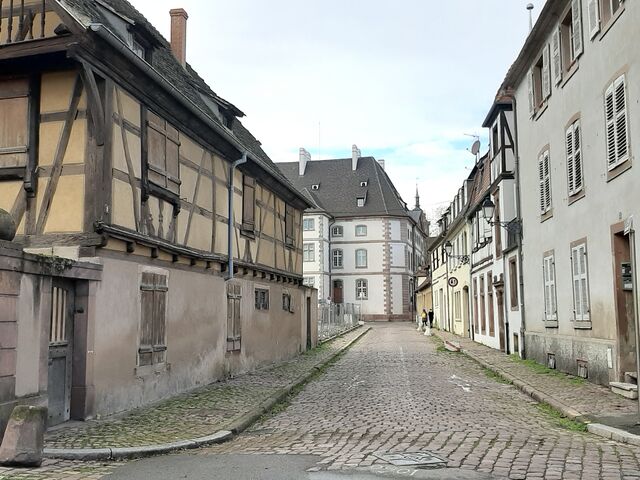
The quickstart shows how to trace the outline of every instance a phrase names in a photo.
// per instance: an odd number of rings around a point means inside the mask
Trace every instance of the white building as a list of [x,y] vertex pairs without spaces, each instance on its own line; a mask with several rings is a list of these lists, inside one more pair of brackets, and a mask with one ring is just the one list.
[[426,243],[428,227],[424,214],[419,208],[419,198],[415,210],[409,210],[384,170],[383,161],[378,162],[372,157],[361,157],[358,149],[354,145],[351,158],[313,161],[306,150],[301,149],[299,162],[278,163],[279,167],[286,177],[313,201],[314,208],[307,210],[304,217],[304,280],[319,289],[319,298],[335,302],[360,304],[366,320],[413,320],[415,316],[415,304],[416,272],[421,265],[425,265]]
[[634,151],[640,149],[640,8],[639,2],[616,0],[548,0],[534,28],[504,82],[502,91],[515,91],[523,226],[523,263],[526,315],[526,355],[547,365],[603,383],[623,379],[625,372],[635,372],[634,303],[632,287],[637,275],[631,247],[639,245],[630,224],[633,217],[640,219],[639,167],[634,165]]

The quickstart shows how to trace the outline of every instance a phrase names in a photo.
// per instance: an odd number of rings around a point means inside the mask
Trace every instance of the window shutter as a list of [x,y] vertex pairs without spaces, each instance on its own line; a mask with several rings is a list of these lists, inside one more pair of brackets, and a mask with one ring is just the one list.
[[574,142],[574,132],[573,125],[570,125],[566,132],[566,146],[567,166],[568,188],[569,195],[573,195],[575,192],[575,171],[574,150],[573,146]]
[[616,166],[616,123],[614,97],[614,83],[605,91],[605,107],[606,129],[607,160],[609,169],[610,169]]
[[548,256],[543,259],[543,275],[544,297],[544,305],[545,319],[549,320],[551,311],[550,306],[550,298],[549,281],[549,277]]
[[600,21],[599,4],[599,0],[588,0],[588,9],[589,29],[590,39],[593,39],[600,29]]
[[555,273],[555,260],[554,256],[549,256],[549,264],[550,286],[550,294],[551,318],[557,321],[557,303],[556,296]]
[[581,152],[581,129],[580,122],[576,121],[573,126],[573,164],[574,180],[574,193],[577,193],[582,190],[583,184],[582,159]]
[[254,230],[255,224],[255,179],[252,178],[245,175],[243,178],[243,218],[242,223],[243,229],[250,230]]
[[581,286],[581,299],[582,320],[589,320],[589,297],[588,286],[587,263],[587,258],[586,245],[582,244],[578,249],[579,253],[580,278]]
[[531,71],[530,70],[527,78],[528,84],[529,111],[532,117],[535,113],[535,105],[533,85],[533,72]]
[[551,46],[552,68],[553,78],[554,84],[558,85],[562,79],[562,60],[560,44],[560,29],[558,27],[553,33]]
[[620,163],[629,159],[627,128],[627,122],[625,77],[621,75],[614,83],[615,114],[616,146],[616,162]]
[[551,83],[550,60],[550,45],[545,45],[543,52],[543,58],[542,81],[542,88],[543,98],[548,98],[551,94]]
[[552,200],[551,195],[550,164],[549,153],[547,150],[544,154],[544,168],[545,182],[544,186],[545,194],[545,211],[548,211],[551,207]]
[[546,211],[545,206],[546,208],[545,191],[545,184],[544,161],[544,152],[539,158],[539,188],[540,206],[540,210],[542,214]]
[[571,252],[572,272],[573,291],[574,311],[574,320],[582,320],[581,298],[580,285],[579,258],[578,248],[573,247]]
[[583,53],[582,17],[581,4],[582,0],[572,0],[573,37],[573,60],[577,59],[579,55]]
[[164,362],[165,353],[166,310],[167,277],[163,275],[154,274],[154,279],[155,289],[154,293],[153,338],[153,364]]

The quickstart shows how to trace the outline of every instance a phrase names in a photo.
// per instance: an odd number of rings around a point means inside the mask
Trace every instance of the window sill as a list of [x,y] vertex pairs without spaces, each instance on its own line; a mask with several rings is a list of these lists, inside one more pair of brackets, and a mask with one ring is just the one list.
[[573,324],[574,329],[592,329],[592,323],[589,319],[589,321],[574,321]]
[[151,365],[139,366],[134,369],[134,375],[138,378],[143,378],[148,377],[152,375],[158,375],[163,374],[171,370],[171,364],[165,362],[160,363]]
[[615,167],[607,172],[607,182],[609,182],[621,175],[632,167],[632,158],[630,157],[629,159],[619,164]]
[[560,83],[560,88],[564,88],[565,86],[571,79],[575,74],[578,71],[579,67],[578,59],[577,59],[575,60],[574,60],[570,67],[568,71],[564,71],[562,80]]
[[548,100],[545,100],[542,105],[541,105],[536,109],[533,117],[534,121],[537,121],[544,113],[547,110],[548,106]]
[[543,320],[543,321],[545,328],[558,328],[558,321],[556,320]]
[[517,307],[511,306],[510,309],[510,311],[514,312],[519,311],[519,307],[515,306]]
[[255,235],[255,230],[251,228],[248,228],[243,226],[240,230],[241,235],[250,239],[255,240],[256,236]]
[[601,31],[595,36],[599,36],[599,41],[602,41],[608,32],[614,25],[625,10],[626,8],[624,4],[621,4],[617,12],[612,16],[604,27],[601,27]]
[[540,218],[540,222],[543,223],[553,217],[553,209],[551,208],[546,212],[542,214]]
[[365,269],[369,267],[367,266],[357,266],[354,268],[359,269]]
[[584,187],[579,191],[579,192],[568,197],[568,205],[571,205],[585,197],[586,193]]

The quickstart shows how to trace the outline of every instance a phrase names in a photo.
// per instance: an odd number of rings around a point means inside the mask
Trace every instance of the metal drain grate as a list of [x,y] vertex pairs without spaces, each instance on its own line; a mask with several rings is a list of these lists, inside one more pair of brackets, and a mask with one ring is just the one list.
[[403,452],[399,453],[387,452],[374,452],[374,456],[395,466],[403,466],[426,467],[437,468],[446,466],[447,460],[437,456],[430,452],[426,451],[421,451],[419,452]]

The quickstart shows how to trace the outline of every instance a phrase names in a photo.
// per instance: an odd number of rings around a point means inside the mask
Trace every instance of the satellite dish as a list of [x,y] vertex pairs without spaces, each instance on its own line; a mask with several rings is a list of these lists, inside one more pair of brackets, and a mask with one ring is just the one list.
[[480,150],[481,144],[479,140],[476,140],[473,144],[470,151],[473,155],[477,155],[478,154]]

